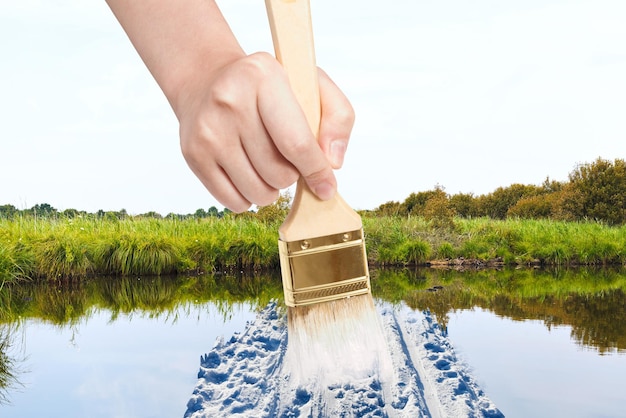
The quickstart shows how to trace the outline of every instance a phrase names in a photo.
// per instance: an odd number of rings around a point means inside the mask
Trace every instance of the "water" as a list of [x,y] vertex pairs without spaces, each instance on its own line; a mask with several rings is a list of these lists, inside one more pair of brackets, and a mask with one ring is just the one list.
[[533,320],[513,321],[482,309],[459,311],[450,315],[448,326],[449,337],[458,354],[470,364],[476,379],[492,400],[508,418],[577,417],[626,417],[626,394],[623,387],[623,380],[626,373],[626,353],[617,353],[601,355],[594,349],[582,347],[572,340],[572,326],[558,326],[548,329],[542,321]]
[[200,355],[209,350],[219,335],[229,336],[244,329],[246,321],[253,319],[255,315],[248,304],[235,307],[230,318],[225,319],[213,303],[205,303],[190,312],[188,308],[178,308],[168,317],[151,317],[147,315],[122,315],[111,322],[111,312],[104,310],[95,313],[74,326],[56,326],[36,320],[26,320],[20,328],[18,338],[26,358],[21,367],[26,371],[20,377],[24,387],[9,394],[10,405],[0,406],[0,416],[17,418],[48,417],[82,418],[87,417],[100,418],[174,417],[182,416],[196,381]]
[[[200,355],[209,351],[219,336],[229,337],[253,318],[260,302],[254,297],[261,292],[270,292],[266,297],[280,297],[280,280],[278,276],[272,279],[185,279],[173,284],[167,281],[147,283],[137,295],[138,284],[96,283],[69,289],[59,288],[25,289],[9,294],[0,294],[0,308],[8,310],[0,326],[12,329],[13,343],[9,353],[17,362],[16,374],[24,387],[7,391],[10,405],[0,405],[0,417],[169,417],[182,416],[196,381]],[[483,389],[507,417],[626,417],[626,392],[621,389],[626,371],[626,323],[623,274],[572,274],[544,277],[538,273],[498,272],[480,274],[428,272],[379,272],[372,280],[375,296],[394,303],[403,300],[415,309],[430,309],[446,325],[450,338],[458,353],[470,366]],[[556,284],[559,288],[546,296],[545,289]],[[433,291],[435,285],[443,285],[443,290]],[[205,280],[201,286],[195,280]]]

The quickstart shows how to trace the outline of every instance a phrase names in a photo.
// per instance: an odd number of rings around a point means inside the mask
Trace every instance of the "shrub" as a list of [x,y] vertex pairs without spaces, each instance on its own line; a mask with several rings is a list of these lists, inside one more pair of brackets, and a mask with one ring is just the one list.
[[598,158],[595,162],[578,165],[574,171],[569,175],[570,182],[566,188],[562,204],[562,208],[566,219],[592,219],[604,221],[612,225],[623,224],[626,220],[626,162],[621,159],[617,159],[612,162]]
[[438,258],[445,259],[450,259],[455,257],[455,252],[454,248],[451,243],[447,242],[443,242],[437,249],[436,254]]

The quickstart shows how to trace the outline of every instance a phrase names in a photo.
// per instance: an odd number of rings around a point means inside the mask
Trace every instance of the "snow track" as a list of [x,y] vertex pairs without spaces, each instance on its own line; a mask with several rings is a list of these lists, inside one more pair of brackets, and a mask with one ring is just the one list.
[[454,417],[502,417],[503,415],[487,397],[468,373],[465,365],[459,362],[449,341],[428,312],[416,312],[404,306],[393,307],[383,302],[377,307],[382,333],[386,346],[376,366],[367,366],[370,370],[337,374],[324,371],[314,372],[304,381],[293,382],[290,362],[286,361],[288,328],[285,312],[272,303],[259,313],[254,322],[248,324],[244,332],[236,334],[227,341],[219,339],[209,353],[202,356],[197,385],[187,405],[186,418],[241,416],[248,417],[425,417],[433,418]]

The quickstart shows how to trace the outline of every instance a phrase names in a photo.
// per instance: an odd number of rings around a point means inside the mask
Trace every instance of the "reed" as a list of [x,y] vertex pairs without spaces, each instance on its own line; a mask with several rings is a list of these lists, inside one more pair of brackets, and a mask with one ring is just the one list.
[[[265,222],[252,216],[196,219],[100,218],[86,216],[82,218],[37,219],[26,217],[0,220],[0,284],[18,278],[64,279],[106,275],[123,276],[141,276],[222,271],[273,269],[278,267],[277,224]],[[594,222],[565,222],[549,220],[494,220],[485,218],[467,219],[456,218],[451,227],[440,227],[422,218],[376,217],[366,215],[362,217],[366,237],[368,261],[372,266],[395,266],[426,265],[434,260],[453,259],[500,260],[508,265],[613,265],[626,263],[626,226],[614,227]]]

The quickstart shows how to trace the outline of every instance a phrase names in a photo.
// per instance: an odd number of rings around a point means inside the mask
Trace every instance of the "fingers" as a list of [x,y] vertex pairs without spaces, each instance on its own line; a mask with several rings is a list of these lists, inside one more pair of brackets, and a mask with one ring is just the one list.
[[251,206],[251,201],[243,195],[232,181],[230,177],[219,164],[217,153],[214,149],[213,137],[210,135],[202,135],[198,133],[202,130],[191,133],[183,133],[185,125],[181,123],[181,150],[186,161],[191,170],[211,194],[222,204],[234,212],[239,213],[247,210]]
[[260,53],[251,55],[230,65],[203,88],[197,88],[180,120],[181,147],[188,165],[213,196],[226,207],[236,212],[246,211],[252,203],[263,207],[278,199],[279,190],[291,186],[301,175],[313,193],[323,200],[331,199],[336,191],[336,180],[332,169],[341,167],[354,121],[354,112],[348,100],[324,72],[320,70],[321,117],[319,139],[315,138],[289,84],[286,74],[278,62],[269,54]]
[[310,128],[305,116],[290,87],[285,73],[281,70],[273,72],[260,87],[258,99],[258,109],[265,128],[277,149],[284,158],[291,163],[304,179],[309,187],[322,201],[332,198],[336,191],[336,180],[329,161]]
[[348,99],[323,70],[319,69],[319,78],[321,105],[322,114],[318,141],[321,148],[326,155],[333,169],[339,169],[343,165],[344,157],[348,144],[354,123],[355,117],[354,111]]

